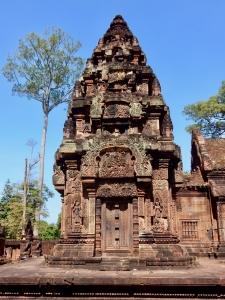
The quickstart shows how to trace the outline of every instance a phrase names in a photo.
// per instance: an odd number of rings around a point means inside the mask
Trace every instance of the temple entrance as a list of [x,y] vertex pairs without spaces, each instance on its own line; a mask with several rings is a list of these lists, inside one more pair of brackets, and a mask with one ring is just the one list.
[[132,252],[133,237],[132,220],[132,204],[130,200],[118,199],[113,200],[105,200],[102,204],[101,220],[102,225],[101,226],[102,230],[101,234],[102,238],[102,251],[103,255],[107,255],[107,253],[113,254],[117,255],[121,253],[122,254],[126,253],[127,254]]

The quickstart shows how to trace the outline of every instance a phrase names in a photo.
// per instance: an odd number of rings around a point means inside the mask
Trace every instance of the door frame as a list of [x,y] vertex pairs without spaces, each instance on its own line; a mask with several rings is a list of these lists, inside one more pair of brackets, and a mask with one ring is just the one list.
[[[102,255],[109,253],[113,253],[115,256],[120,253],[127,253],[132,254],[133,252],[133,199],[129,197],[130,198],[116,197],[108,198],[102,198],[101,201],[101,245]],[[129,225],[128,223],[129,228],[127,234],[128,232],[128,245],[127,249],[117,249],[115,248],[111,250],[110,249],[106,249],[106,205],[107,203],[118,204],[123,203],[127,203],[128,205],[128,219]]]

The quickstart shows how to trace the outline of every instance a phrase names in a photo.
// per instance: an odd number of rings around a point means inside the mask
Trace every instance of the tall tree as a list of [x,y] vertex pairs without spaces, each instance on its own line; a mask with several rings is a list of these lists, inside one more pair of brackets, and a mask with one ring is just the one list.
[[[46,29],[42,37],[32,32],[25,36],[24,40],[19,40],[19,46],[13,56],[9,56],[6,64],[2,69],[3,74],[13,85],[12,92],[20,96],[25,96],[29,99],[33,99],[41,102],[44,117],[44,121],[40,154],[40,165],[38,187],[41,196],[44,176],[44,161],[46,138],[49,114],[57,105],[70,101],[73,86],[83,67],[83,60],[75,55],[81,46],[80,40],[75,42],[64,30],[53,28],[51,30]],[[41,219],[37,211],[36,218],[37,222]],[[34,235],[38,235],[37,226],[34,231]]]
[[225,132],[225,81],[223,81],[221,86],[218,92],[215,96],[210,97],[207,101],[200,101],[195,104],[192,104],[184,107],[183,114],[187,116],[187,119],[192,120],[196,123],[189,125],[186,129],[189,133],[195,128],[200,129],[205,136],[215,138],[222,136]]

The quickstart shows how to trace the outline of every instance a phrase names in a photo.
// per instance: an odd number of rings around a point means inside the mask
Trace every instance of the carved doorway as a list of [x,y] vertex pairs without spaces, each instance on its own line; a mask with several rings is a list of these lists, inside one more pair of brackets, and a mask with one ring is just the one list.
[[102,233],[101,231],[102,243],[102,251],[103,255],[116,255],[114,256],[132,253],[133,237],[133,231],[132,204],[131,200],[127,200],[123,199],[119,201],[120,200],[107,200],[102,203],[101,221],[101,225]]

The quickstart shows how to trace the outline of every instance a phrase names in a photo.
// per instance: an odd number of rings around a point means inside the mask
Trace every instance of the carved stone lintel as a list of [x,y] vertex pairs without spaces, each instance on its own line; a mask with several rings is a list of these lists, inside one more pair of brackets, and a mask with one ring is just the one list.
[[137,195],[137,189],[135,183],[115,183],[111,185],[107,184],[104,184],[99,187],[96,194],[99,197],[132,197]]

